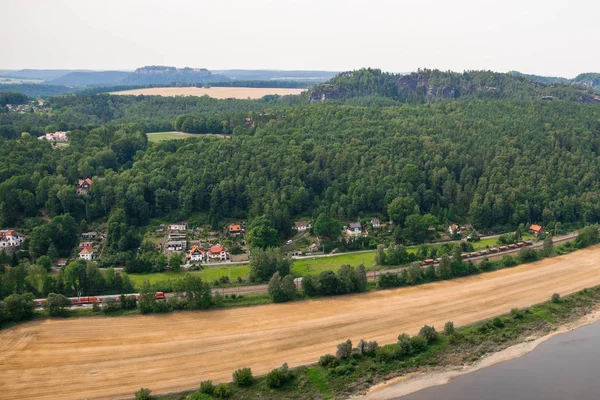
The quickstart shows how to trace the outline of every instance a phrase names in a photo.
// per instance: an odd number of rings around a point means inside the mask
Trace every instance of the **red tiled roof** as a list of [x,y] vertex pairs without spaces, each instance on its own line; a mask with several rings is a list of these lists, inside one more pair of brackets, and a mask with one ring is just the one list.
[[197,251],[202,254],[206,253],[198,246],[193,246],[189,253],[189,256],[193,255],[196,251]]
[[93,249],[90,247],[84,247],[79,254],[86,254],[93,253]]
[[210,252],[214,254],[215,253],[219,253],[225,251],[225,250],[224,246],[220,245],[217,245],[210,247]]
[[535,232],[538,232],[542,230],[543,229],[542,226],[534,224],[533,223],[530,227],[530,231],[531,230]]
[[229,231],[239,231],[241,230],[241,226],[239,225],[230,225],[229,227]]

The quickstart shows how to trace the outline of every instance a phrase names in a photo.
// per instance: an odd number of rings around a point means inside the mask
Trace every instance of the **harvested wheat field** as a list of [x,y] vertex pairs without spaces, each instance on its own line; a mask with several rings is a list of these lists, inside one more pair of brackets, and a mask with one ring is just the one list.
[[433,324],[439,328],[449,319],[461,325],[507,312],[514,307],[522,307],[546,300],[554,291],[563,294],[600,284],[600,245],[571,254],[486,274],[414,287],[311,301],[233,309],[160,315],[107,318],[101,317],[33,322],[0,332],[0,399],[95,399],[127,397],[142,386],[151,388],[155,394],[197,387],[201,380],[230,381],[233,370],[250,365],[255,374],[263,374],[287,361],[292,366],[316,362],[321,355],[334,352],[336,344],[348,338],[357,341],[362,338],[377,341],[381,344],[394,342],[401,331],[415,334],[423,324]]
[[223,87],[200,88],[194,87],[165,87],[163,88],[147,88],[112,92],[109,94],[120,95],[143,95],[178,96],[202,96],[207,95],[212,98],[223,99],[233,98],[238,99],[256,99],[261,98],[267,95],[290,95],[299,94],[307,89],[270,88]]

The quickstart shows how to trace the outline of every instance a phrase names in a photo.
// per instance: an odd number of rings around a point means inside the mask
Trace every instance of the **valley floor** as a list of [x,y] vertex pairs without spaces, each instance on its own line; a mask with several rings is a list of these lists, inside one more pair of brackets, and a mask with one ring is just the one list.
[[511,308],[527,306],[547,299],[554,291],[563,295],[600,284],[600,245],[533,263],[469,277],[406,288],[283,304],[221,310],[113,318],[107,317],[35,321],[0,332],[0,364],[3,384],[0,399],[95,399],[127,397],[141,387],[151,387],[154,394],[196,388],[201,380],[230,381],[232,372],[237,368],[249,366],[256,375],[266,373],[286,361],[291,367],[316,362],[321,355],[334,352],[337,344],[349,338],[356,342],[361,339],[376,340],[381,344],[393,343],[401,332],[415,334],[422,325],[433,324],[440,329],[449,319],[457,325],[463,325],[508,312]]

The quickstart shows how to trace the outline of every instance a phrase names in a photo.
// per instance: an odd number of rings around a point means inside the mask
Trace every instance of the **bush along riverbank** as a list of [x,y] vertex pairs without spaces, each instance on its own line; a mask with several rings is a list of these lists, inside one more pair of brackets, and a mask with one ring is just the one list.
[[342,399],[365,391],[372,386],[392,378],[416,372],[425,372],[434,368],[468,365],[486,356],[527,340],[549,334],[564,324],[575,321],[594,310],[600,303],[600,285],[563,297],[554,293],[548,301],[523,309],[513,309],[509,313],[457,329],[450,320],[444,327],[424,326],[415,337],[399,332],[397,343],[378,347],[376,342],[361,341],[354,344],[349,340],[338,345],[337,349],[332,349],[332,354],[325,355],[314,365],[290,369],[285,364],[266,375],[254,377],[250,367],[233,371],[232,382],[216,385],[200,378],[198,391],[154,397],[147,391],[137,393],[137,399],[158,398],[172,400],[201,400],[227,398],[234,399],[302,399],[311,398]]

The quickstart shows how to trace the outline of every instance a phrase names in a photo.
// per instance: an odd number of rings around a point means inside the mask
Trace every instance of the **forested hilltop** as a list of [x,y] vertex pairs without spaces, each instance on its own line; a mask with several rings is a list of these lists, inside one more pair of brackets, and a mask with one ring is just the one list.
[[547,100],[560,99],[586,103],[591,102],[600,103],[600,97],[587,86],[555,82],[542,83],[523,75],[495,73],[490,71],[468,71],[461,73],[424,69],[407,75],[386,73],[376,69],[363,69],[357,71],[345,72],[325,83],[316,86],[310,93],[310,99],[313,103],[328,100],[348,101],[354,99],[351,104],[356,104],[356,98],[365,98],[364,101],[372,101],[369,97],[379,97],[412,104],[421,104],[447,100],[504,99],[517,99],[524,100],[543,99]]
[[[153,217],[179,222],[201,214],[207,223],[217,228],[233,218],[255,221],[282,239],[290,236],[293,222],[300,218],[316,220],[322,214],[335,221],[352,221],[367,215],[395,221],[392,236],[395,243],[422,243],[429,227],[453,223],[471,223],[477,228],[500,231],[531,223],[600,223],[600,104],[556,99],[552,101],[526,97],[491,99],[461,96],[459,101],[437,101],[430,104],[400,104],[394,97],[398,87],[389,84],[388,74],[366,70],[340,76],[329,84],[345,87],[348,104],[333,102],[310,104],[306,96],[269,97],[259,100],[219,100],[207,98],[167,98],[152,96],[68,95],[47,100],[51,113],[0,113],[0,129],[5,138],[0,138],[0,228],[15,228],[28,236],[24,255],[33,260],[50,253],[54,257],[71,255],[79,234],[92,225],[107,233],[101,265],[119,265],[136,258],[144,229]],[[182,140],[150,143],[145,132],[185,128],[230,134],[226,140],[200,135]],[[58,130],[68,130],[69,145],[57,146],[35,136]],[[366,97],[391,100],[394,105],[357,106],[351,101]],[[75,184],[86,177],[94,180],[88,194],[77,195]],[[563,88],[566,94],[580,89]]]

